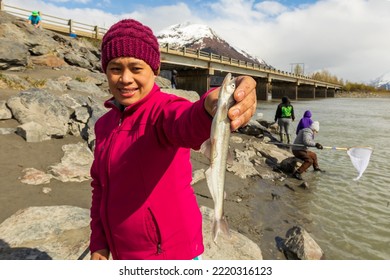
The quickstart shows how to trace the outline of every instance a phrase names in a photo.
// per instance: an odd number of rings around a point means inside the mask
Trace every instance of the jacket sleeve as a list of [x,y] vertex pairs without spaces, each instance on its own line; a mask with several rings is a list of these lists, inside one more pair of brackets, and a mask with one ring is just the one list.
[[292,108],[291,115],[293,122],[295,119],[295,117],[294,108],[291,104]]
[[279,117],[280,119],[281,113],[281,105],[279,104],[276,111],[274,119],[275,123]]
[[90,226],[91,230],[90,243],[90,249],[91,253],[101,249],[107,249],[109,248],[101,219],[100,213],[102,194],[102,188],[101,183],[99,179],[98,172],[98,163],[97,159],[100,157],[97,154],[97,149],[95,148],[94,155],[95,159],[93,162],[91,169],[91,174],[92,180],[91,184],[92,188],[92,202],[90,214],[91,219]]
[[193,103],[187,100],[176,98],[172,99],[170,103],[165,105],[161,116],[158,122],[157,130],[160,139],[167,144],[198,150],[203,142],[207,140],[210,136],[212,118],[205,109],[204,106],[205,99],[210,91],[201,96],[200,100]]

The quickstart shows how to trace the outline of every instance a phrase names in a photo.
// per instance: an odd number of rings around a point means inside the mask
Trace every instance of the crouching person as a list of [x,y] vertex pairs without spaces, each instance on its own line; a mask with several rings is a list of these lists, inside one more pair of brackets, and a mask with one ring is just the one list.
[[316,143],[314,140],[315,134],[319,133],[319,121],[314,121],[309,128],[305,128],[299,131],[297,136],[292,147],[292,152],[296,158],[300,159],[304,161],[300,168],[293,173],[293,177],[299,180],[303,180],[301,174],[307,170],[312,164],[315,171],[323,171],[319,167],[316,153],[309,150],[309,147],[315,147],[318,149],[323,149],[323,147],[320,143]]

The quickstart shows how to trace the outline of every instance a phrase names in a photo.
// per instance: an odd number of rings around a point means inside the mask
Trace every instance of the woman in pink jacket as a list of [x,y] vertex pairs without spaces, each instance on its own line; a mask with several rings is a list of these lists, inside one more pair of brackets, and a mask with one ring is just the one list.
[[[155,76],[159,75],[160,57],[158,41],[149,28],[134,20],[122,20],[111,27],[103,38],[101,49],[102,70],[106,73],[112,98],[105,102],[105,106],[111,109],[96,122],[95,129],[96,138],[95,159],[91,169],[92,182],[91,231],[90,243],[91,259],[108,259],[111,253],[113,259],[192,259],[202,254],[204,250],[202,235],[202,218],[191,183],[192,177],[192,169],[190,159],[190,149],[199,149],[202,143],[209,138],[212,119],[218,97],[218,89],[210,91],[194,103],[174,95],[163,93],[155,83]],[[232,131],[249,122],[256,109],[255,81],[249,77],[239,77],[234,97],[237,102],[229,111]]]

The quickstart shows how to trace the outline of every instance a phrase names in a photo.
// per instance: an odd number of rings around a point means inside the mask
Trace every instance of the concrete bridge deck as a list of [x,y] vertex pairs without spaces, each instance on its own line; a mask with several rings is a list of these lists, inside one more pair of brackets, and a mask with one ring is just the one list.
[[194,90],[201,94],[207,91],[210,87],[219,85],[227,73],[230,72],[234,75],[248,75],[253,77],[257,82],[257,93],[258,99],[264,100],[268,100],[287,96],[291,99],[296,100],[300,98],[321,98],[334,97],[336,91],[341,89],[341,85],[315,80],[307,76],[282,71],[269,67],[246,62],[197,50],[185,48],[179,49],[171,49],[168,44],[160,47],[161,57],[161,67],[163,74],[170,77],[170,71],[174,69],[178,71],[177,80],[178,88],[189,90]]

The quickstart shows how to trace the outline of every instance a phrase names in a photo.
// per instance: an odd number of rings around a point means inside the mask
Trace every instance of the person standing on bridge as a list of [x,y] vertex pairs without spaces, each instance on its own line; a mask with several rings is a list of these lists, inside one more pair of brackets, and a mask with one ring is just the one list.
[[[91,168],[92,186],[91,225],[90,248],[92,260],[109,259],[111,253],[113,259],[194,259],[203,254],[202,217],[191,182],[192,180],[191,149],[199,149],[202,143],[210,137],[212,119],[215,113],[218,100],[219,88],[208,91],[195,102],[161,91],[155,80],[160,70],[160,53],[157,39],[150,28],[133,19],[125,19],[114,24],[103,37],[101,47],[101,56],[102,70],[107,75],[109,89],[113,97],[105,102],[105,106],[110,109],[95,124],[96,145],[94,151],[94,161]],[[237,80],[234,94],[235,104],[228,112],[231,128],[235,130],[249,122],[256,109],[256,81],[248,76],[239,76]]]
[[32,11],[32,12],[28,19],[28,22],[36,28],[40,28],[41,24],[41,18],[38,11]]
[[284,141],[283,136],[283,130],[286,135],[288,145],[289,143],[290,145],[290,127],[291,123],[295,120],[294,109],[294,108],[289,99],[287,96],[283,96],[285,97],[282,97],[282,101],[278,106],[276,111],[275,118],[274,117],[275,122],[278,121],[279,129],[280,141],[282,142]]

